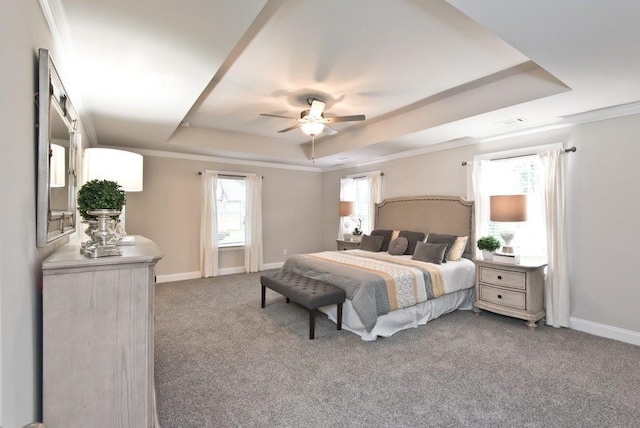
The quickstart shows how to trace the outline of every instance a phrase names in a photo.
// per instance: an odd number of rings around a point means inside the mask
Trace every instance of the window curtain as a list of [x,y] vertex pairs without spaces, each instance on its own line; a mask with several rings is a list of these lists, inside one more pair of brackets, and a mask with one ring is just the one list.
[[538,155],[544,168],[544,182],[543,205],[546,223],[547,249],[547,276],[545,286],[545,304],[547,324],[556,327],[569,327],[570,309],[570,289],[568,275],[567,239],[565,224],[565,158],[563,148],[538,153]]
[[472,174],[473,195],[475,215],[475,238],[471,247],[476,248],[475,243],[480,237],[489,235],[489,217],[490,205],[489,184],[487,178],[487,171],[489,167],[489,160],[475,160],[472,164]]
[[216,200],[217,200],[217,174],[207,170],[202,176],[202,206],[200,236],[200,260],[201,276],[205,278],[218,275],[218,239]]
[[[345,178],[340,180],[340,201],[356,201],[356,192],[354,180],[351,178]],[[338,233],[338,239],[343,240],[343,233],[350,233],[354,225],[352,219],[349,217],[340,217]]]
[[376,205],[382,201],[382,193],[381,189],[382,183],[382,177],[380,172],[374,172],[366,175],[368,183],[370,195],[369,200],[369,230],[363,231],[368,234],[375,228],[375,223]]
[[262,176],[248,175],[246,178],[246,205],[245,228],[245,253],[244,264],[246,273],[257,272],[263,270],[263,252],[262,229],[262,206],[261,202],[262,194]]

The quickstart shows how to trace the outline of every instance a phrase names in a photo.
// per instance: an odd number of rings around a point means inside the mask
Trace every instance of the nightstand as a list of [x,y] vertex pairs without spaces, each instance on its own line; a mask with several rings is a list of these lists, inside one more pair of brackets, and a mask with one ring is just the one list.
[[476,300],[474,304],[474,311],[478,316],[481,309],[525,320],[530,329],[534,330],[537,326],[536,322],[545,317],[544,303],[545,263],[523,261],[517,264],[512,264],[483,260],[476,260]]
[[337,249],[340,251],[345,250],[358,249],[360,245],[360,242],[348,241],[338,239],[336,240],[337,244]]

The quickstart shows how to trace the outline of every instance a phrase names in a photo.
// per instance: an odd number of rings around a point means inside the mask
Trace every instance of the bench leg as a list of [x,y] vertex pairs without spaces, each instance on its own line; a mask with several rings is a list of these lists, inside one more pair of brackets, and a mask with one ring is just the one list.
[[337,306],[337,330],[341,330],[342,328],[342,303],[338,303]]
[[315,310],[309,310],[309,339],[313,340],[314,339],[315,325]]
[[266,287],[263,284],[261,287],[261,308],[265,308]]

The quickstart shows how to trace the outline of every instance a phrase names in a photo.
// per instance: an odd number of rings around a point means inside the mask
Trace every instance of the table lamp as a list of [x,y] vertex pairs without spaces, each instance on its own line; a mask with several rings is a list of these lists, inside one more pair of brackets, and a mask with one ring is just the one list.
[[339,201],[339,216],[345,219],[343,223],[343,238],[348,241],[351,240],[351,234],[349,231],[350,223],[349,219],[354,213],[354,207],[355,203],[352,201]]
[[[523,222],[527,220],[527,195],[498,195],[496,196],[490,196],[490,220],[496,222],[504,222],[508,223],[519,222]],[[502,248],[502,253],[507,254],[515,254],[514,248],[510,245],[515,235],[513,228],[503,227],[501,236],[505,244]]]

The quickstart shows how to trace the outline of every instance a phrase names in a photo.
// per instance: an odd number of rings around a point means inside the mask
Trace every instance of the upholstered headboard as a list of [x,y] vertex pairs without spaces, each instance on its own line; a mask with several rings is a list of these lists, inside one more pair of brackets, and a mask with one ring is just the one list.
[[418,196],[391,198],[376,205],[375,229],[382,229],[416,231],[427,233],[450,234],[460,236],[469,236],[465,253],[467,257],[473,257],[475,253],[474,230],[474,202],[465,200],[457,196],[445,196],[434,195],[430,196]]

